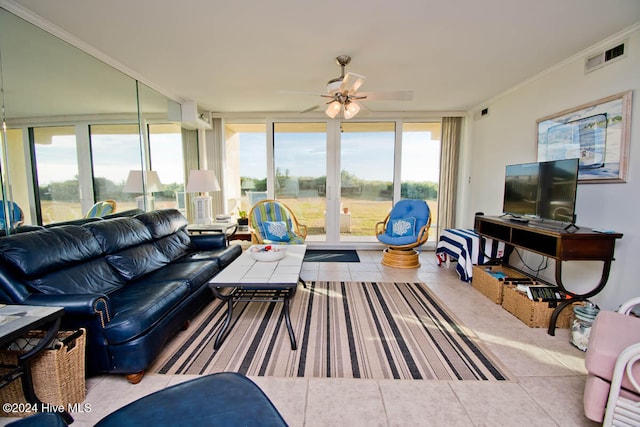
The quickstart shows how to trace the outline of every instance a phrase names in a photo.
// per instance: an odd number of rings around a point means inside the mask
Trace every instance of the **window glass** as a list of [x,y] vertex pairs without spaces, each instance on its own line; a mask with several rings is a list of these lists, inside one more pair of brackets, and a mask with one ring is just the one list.
[[226,151],[225,182],[228,198],[227,202],[229,211],[237,214],[240,209],[248,214],[255,201],[266,198],[267,184],[266,124],[226,124],[225,129]]
[[120,124],[116,125],[90,125],[91,151],[92,157],[94,192],[95,201],[110,199],[117,200],[117,212],[137,208],[136,198],[142,195],[142,188],[135,192],[125,192],[125,186],[130,170],[142,170],[142,156],[140,146],[139,128],[137,124]]
[[326,176],[327,144],[326,123],[274,123],[274,148],[275,190],[276,199],[283,201],[295,214],[299,222],[307,226],[308,239],[316,240],[312,236],[322,236],[323,241],[326,234],[325,228],[326,220]]
[[430,209],[432,221],[430,231],[430,238],[434,238],[437,230],[439,177],[440,173],[441,123],[403,123],[402,148],[401,177],[401,198],[422,199],[426,201]]
[[79,190],[78,165],[78,158],[75,131],[74,126],[62,126],[58,127],[43,127],[33,128],[33,136],[36,173],[36,183],[38,191],[42,221],[45,224],[81,218],[82,214]]
[[395,122],[378,122],[366,123],[342,122],[341,127],[341,174],[340,178],[341,190],[340,234],[341,240],[376,241],[374,233],[376,223],[382,221],[392,207],[393,193],[394,160],[395,144]]
[[186,210],[185,204],[184,181],[185,177],[181,130],[180,124],[153,124],[148,126],[149,132],[150,155],[151,159],[151,169],[157,172],[158,176],[163,188],[162,191],[154,193],[155,205],[156,209],[174,208],[178,209],[185,214]]

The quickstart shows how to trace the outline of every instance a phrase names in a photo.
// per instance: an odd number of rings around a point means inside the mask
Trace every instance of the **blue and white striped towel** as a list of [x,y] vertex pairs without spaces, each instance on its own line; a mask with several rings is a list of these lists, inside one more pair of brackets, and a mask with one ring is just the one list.
[[456,268],[461,280],[466,281],[470,281],[472,277],[473,264],[477,264],[481,265],[493,259],[502,258],[504,251],[504,243],[490,239],[484,239],[484,247],[480,251],[480,239],[478,234],[474,231],[470,229],[445,229],[442,233],[439,239],[436,250],[436,255],[443,253],[453,258],[458,260]]

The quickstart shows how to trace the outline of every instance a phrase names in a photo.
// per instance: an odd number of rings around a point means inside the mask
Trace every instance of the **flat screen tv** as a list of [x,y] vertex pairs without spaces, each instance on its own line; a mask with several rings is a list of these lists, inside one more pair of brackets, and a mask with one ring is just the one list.
[[575,206],[578,176],[579,158],[511,165],[506,166],[503,212],[517,218],[527,217],[562,222],[575,223]]
[[539,163],[525,163],[527,164],[506,165],[504,196],[503,207],[503,212],[517,218],[537,215],[537,209],[539,170]]

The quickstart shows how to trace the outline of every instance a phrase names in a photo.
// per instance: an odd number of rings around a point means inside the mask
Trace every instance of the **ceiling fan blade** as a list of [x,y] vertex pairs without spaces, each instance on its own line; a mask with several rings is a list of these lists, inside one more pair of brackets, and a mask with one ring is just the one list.
[[363,76],[349,72],[345,76],[339,90],[342,93],[347,92],[350,94],[354,94],[364,82],[367,78]]
[[300,112],[301,114],[304,113],[310,112],[316,110],[321,107],[327,104],[325,103],[327,102],[323,102],[321,103],[306,109]]
[[276,92],[280,94],[285,94],[304,95],[308,95],[323,96],[323,94],[322,93],[314,92],[298,91],[284,90],[280,90]]
[[394,91],[392,92],[361,92],[356,95],[359,97],[365,97],[369,101],[411,101],[414,95],[412,91]]

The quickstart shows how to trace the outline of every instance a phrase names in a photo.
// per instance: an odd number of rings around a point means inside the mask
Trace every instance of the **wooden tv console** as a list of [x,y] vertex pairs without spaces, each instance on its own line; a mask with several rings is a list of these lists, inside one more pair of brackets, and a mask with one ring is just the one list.
[[[571,227],[567,229],[549,228],[535,222],[527,223],[512,220],[505,217],[494,217],[478,215],[475,218],[475,229],[480,236],[503,241],[506,245],[503,260],[507,263],[512,250],[517,247],[555,259],[555,281],[559,289],[572,297],[559,303],[552,315],[548,331],[549,335],[554,335],[556,320],[561,311],[575,301],[585,300],[598,294],[606,285],[614,256],[615,240],[623,237],[622,233],[606,232],[596,232],[591,229],[582,227]],[[583,294],[578,294],[567,290],[562,281],[562,264],[566,261],[595,261],[603,261],[602,274],[599,283],[591,290]]]

